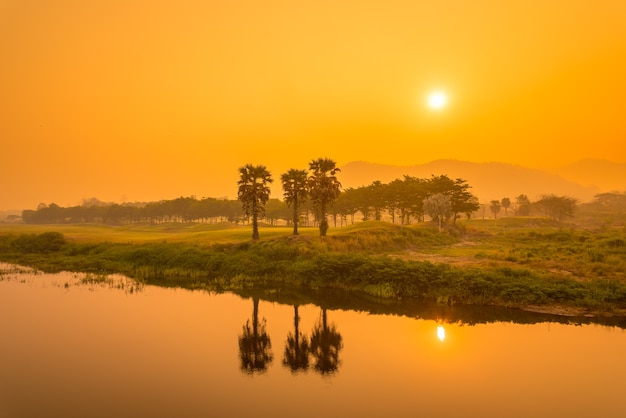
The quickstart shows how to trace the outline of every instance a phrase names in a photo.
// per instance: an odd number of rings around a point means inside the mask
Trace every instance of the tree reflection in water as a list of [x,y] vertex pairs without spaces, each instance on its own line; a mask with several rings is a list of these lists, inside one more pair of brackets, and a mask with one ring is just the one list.
[[296,373],[300,370],[305,371],[309,369],[309,350],[310,346],[307,337],[300,332],[299,327],[300,318],[298,312],[298,305],[294,305],[294,332],[288,334],[284,352],[283,365],[291,369],[292,373]]
[[337,331],[335,325],[328,326],[326,309],[322,308],[321,320],[316,325],[313,330],[311,338],[310,351],[315,361],[314,370],[322,374],[330,374],[337,371],[340,363],[339,354],[342,347],[342,337]]
[[[334,324],[328,325],[327,310],[322,308],[320,318],[313,328],[310,339],[299,330],[300,319],[298,311],[299,305],[294,305],[294,330],[288,334],[282,364],[290,369],[292,373],[309,371],[311,356],[314,362],[312,369],[323,375],[328,375],[337,372],[340,364],[340,352],[343,347],[342,338]],[[264,373],[273,360],[270,338],[266,331],[266,319],[258,320],[258,312],[259,298],[253,298],[253,312],[252,321],[248,320],[243,327],[243,332],[239,337],[239,353],[241,362],[240,366],[242,371],[249,374]]]
[[243,327],[243,334],[239,336],[239,345],[241,365],[241,370],[250,374],[266,372],[268,365],[273,361],[273,355],[271,349],[271,340],[265,329],[266,321],[264,317],[259,323],[258,316],[258,312],[259,298],[253,298],[253,310],[252,325],[249,319]]

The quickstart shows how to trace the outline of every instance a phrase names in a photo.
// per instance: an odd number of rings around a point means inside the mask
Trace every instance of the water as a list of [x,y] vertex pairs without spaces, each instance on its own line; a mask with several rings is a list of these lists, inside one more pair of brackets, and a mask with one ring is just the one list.
[[[352,296],[318,294],[316,302],[326,308],[305,302],[301,295],[250,295],[222,294],[147,286],[139,287],[121,276],[103,284],[94,279],[81,283],[84,275],[60,274],[6,273],[8,265],[0,265],[5,272],[0,281],[0,417],[319,417],[556,417],[625,417],[622,382],[626,373],[626,334],[623,327],[585,323],[574,325],[563,319],[510,311],[483,310],[469,314],[448,309],[363,301],[359,307]],[[302,348],[315,347],[315,357],[311,349],[296,351],[295,302],[299,318],[297,344]],[[290,347],[290,356],[285,357],[286,347]]]

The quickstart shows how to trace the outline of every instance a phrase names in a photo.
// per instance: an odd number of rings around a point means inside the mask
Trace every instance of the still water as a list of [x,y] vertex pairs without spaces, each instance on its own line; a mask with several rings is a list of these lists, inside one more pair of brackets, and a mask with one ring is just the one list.
[[316,302],[280,302],[279,298],[138,286],[128,279],[112,276],[108,282],[87,281],[83,275],[65,273],[53,275],[18,272],[0,263],[0,345],[0,417],[435,417],[625,417],[626,411],[623,383],[626,376],[626,333],[622,326],[566,322],[562,318],[526,315],[512,321],[520,312],[479,313],[464,321],[462,313],[444,310],[426,316],[421,307],[383,305],[370,301],[366,310],[349,301]]

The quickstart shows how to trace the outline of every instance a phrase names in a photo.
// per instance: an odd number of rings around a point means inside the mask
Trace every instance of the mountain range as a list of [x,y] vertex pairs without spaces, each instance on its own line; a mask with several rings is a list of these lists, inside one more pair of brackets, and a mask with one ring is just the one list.
[[340,180],[344,188],[357,187],[370,184],[377,180],[386,183],[407,175],[422,178],[429,178],[433,175],[446,175],[451,178],[462,178],[472,187],[471,191],[482,203],[507,197],[513,200],[521,194],[525,194],[532,201],[546,194],[564,195],[578,199],[582,203],[590,201],[599,193],[614,191],[626,191],[626,163],[617,163],[606,160],[584,160],[561,167],[550,169],[538,169],[498,162],[478,163],[465,161],[441,159],[424,164],[409,166],[398,166],[356,161],[341,166]]

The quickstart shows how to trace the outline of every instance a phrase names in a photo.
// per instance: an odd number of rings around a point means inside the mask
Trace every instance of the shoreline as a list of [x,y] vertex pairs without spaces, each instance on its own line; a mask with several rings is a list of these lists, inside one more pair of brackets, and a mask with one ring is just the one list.
[[[523,324],[532,324],[550,322],[575,325],[592,324],[626,329],[626,315],[598,312],[592,313],[588,311],[559,305],[533,306],[509,306],[460,304],[450,305],[410,297],[403,299],[387,299],[373,296],[362,292],[336,288],[312,289],[299,287],[268,288],[250,287],[235,289],[217,289],[205,286],[180,287],[190,292],[229,293],[244,298],[256,298],[274,303],[293,306],[313,304],[324,309],[358,311],[376,315],[398,315],[416,319],[431,320],[443,323],[457,323],[471,326],[481,324],[497,322],[509,322]],[[46,273],[31,267],[0,262],[0,282],[5,280],[23,283],[29,283],[43,274],[59,274],[69,276],[57,282],[57,287],[71,288],[77,285],[94,286],[120,290],[131,293],[143,291],[147,285],[158,288],[172,288],[164,284],[140,282],[126,276],[115,273],[108,274],[98,274],[68,271],[62,271],[55,273]],[[19,276],[23,273],[31,276],[26,282]]]
[[[626,281],[623,277],[626,261],[621,231],[596,233],[577,231],[525,229],[504,234],[488,234],[482,231],[452,231],[441,234],[426,225],[406,226],[402,227],[382,222],[369,222],[340,230],[324,239],[310,235],[280,235],[255,241],[243,240],[231,234],[238,228],[220,232],[222,237],[236,237],[225,243],[202,241],[192,232],[176,241],[145,241],[153,231],[163,234],[159,229],[123,230],[124,236],[132,233],[144,240],[137,242],[117,242],[105,241],[86,227],[42,226],[49,232],[14,235],[0,234],[0,260],[52,272],[64,270],[100,274],[120,273],[143,283],[163,286],[237,291],[248,288],[267,290],[333,288],[338,290],[363,292],[377,298],[392,300],[414,298],[433,301],[442,306],[495,306],[568,317],[626,317]],[[74,238],[78,229],[85,233],[84,238]],[[62,234],[67,229],[72,231],[71,239]],[[110,227],[111,234],[120,231]]]

